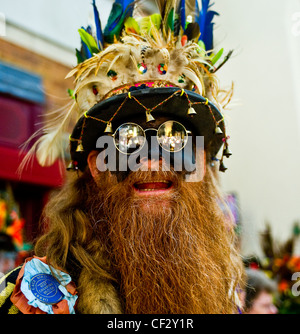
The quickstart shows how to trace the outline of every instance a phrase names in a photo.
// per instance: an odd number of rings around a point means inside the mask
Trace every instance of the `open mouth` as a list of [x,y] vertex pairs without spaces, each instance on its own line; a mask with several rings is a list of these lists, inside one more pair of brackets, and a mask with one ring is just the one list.
[[170,181],[157,181],[153,182],[138,182],[134,184],[134,187],[136,191],[141,192],[149,192],[164,191],[168,190],[172,187],[173,183]]

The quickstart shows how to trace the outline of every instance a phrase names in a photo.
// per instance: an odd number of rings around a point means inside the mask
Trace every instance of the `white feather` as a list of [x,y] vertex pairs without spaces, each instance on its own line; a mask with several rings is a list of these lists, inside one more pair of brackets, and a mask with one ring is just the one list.
[[187,67],[185,67],[182,73],[196,85],[198,89],[200,95],[202,95],[202,93],[203,89],[202,84],[198,77],[195,73],[194,71]]
[[39,130],[35,133],[23,144],[22,151],[24,152],[32,140],[42,134],[42,136],[37,140],[26,154],[19,167],[17,173],[21,174],[23,170],[28,164],[28,163],[33,160],[35,154],[38,162],[41,166],[49,166],[53,164],[57,159],[64,156],[64,135],[66,130],[70,123],[74,118],[76,113],[76,119],[77,117],[76,106],[76,102],[74,101],[68,111],[64,114],[59,116],[52,120],[51,124]]

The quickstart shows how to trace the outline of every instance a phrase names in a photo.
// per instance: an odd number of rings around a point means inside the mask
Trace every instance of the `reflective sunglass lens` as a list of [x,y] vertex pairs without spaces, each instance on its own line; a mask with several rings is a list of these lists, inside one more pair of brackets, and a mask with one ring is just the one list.
[[186,144],[187,140],[188,139],[186,130],[184,126],[178,122],[174,121],[168,121],[164,123],[159,127],[157,135],[158,141],[162,148],[163,148],[168,151],[172,152],[176,152],[182,150]]
[[118,150],[124,153],[129,154],[130,154],[138,150],[143,147],[144,144],[146,139],[145,138],[143,129],[138,125],[133,123],[126,123],[122,125],[116,130],[114,137],[115,141],[115,144]]

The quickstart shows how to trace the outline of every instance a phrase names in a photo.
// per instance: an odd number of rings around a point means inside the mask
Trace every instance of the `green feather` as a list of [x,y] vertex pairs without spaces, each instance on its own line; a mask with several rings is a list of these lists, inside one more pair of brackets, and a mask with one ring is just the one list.
[[126,31],[134,31],[138,34],[140,34],[140,27],[138,23],[134,18],[130,17],[128,17],[125,22],[124,24]]
[[224,49],[222,47],[222,50],[221,48],[215,56],[214,54],[211,60],[212,64],[214,65],[221,57],[223,53]]
[[206,53],[206,50],[205,45],[202,40],[200,40],[198,41],[199,49],[198,47],[197,51],[202,57],[205,57]]
[[78,29],[79,33],[82,40],[87,46],[92,54],[95,53],[99,53],[98,45],[93,36],[92,36],[83,29]]
[[118,39],[119,38],[120,32],[124,23],[125,15],[125,13],[123,13],[123,8],[121,4],[114,2],[113,5],[112,9],[109,16],[107,23],[104,30],[104,38],[106,42],[110,44],[114,42],[114,39],[115,35]]
[[141,32],[144,34],[148,34],[150,30],[151,26],[150,21],[150,17],[148,16],[146,17],[142,17],[138,19],[138,23],[140,31]]
[[77,63],[79,64],[83,62],[85,60],[81,52],[77,49],[76,50]]
[[[172,33],[174,30],[174,8],[171,8],[171,9],[168,15],[167,21],[167,25],[170,30],[171,28]],[[167,28],[166,30],[168,30]]]
[[75,90],[69,89],[67,90],[70,97],[75,100],[74,91]]
[[122,5],[118,3],[115,2],[113,5],[113,6],[108,19],[107,24],[105,28],[111,30],[111,25],[122,15],[123,11]]
[[201,49],[205,51],[206,49],[204,42],[201,40],[200,41],[199,39],[198,44],[200,48]]
[[154,24],[158,31],[160,28],[162,19],[160,14],[158,13],[154,13],[156,14],[152,14],[150,17],[151,22]]
[[161,15],[159,14],[152,14],[154,15],[139,18],[137,22],[138,22],[139,28],[142,33],[143,31],[143,34],[149,34],[150,31],[153,26],[158,30],[160,29],[161,21]]

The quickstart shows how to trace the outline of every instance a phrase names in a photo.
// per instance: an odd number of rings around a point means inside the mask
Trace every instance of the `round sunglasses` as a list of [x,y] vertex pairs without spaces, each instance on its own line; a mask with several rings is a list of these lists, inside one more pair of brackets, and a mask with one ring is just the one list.
[[144,130],[141,126],[135,123],[128,122],[123,124],[118,127],[113,135],[115,147],[123,154],[129,154],[136,153],[141,150],[144,146],[146,141],[146,132],[151,131],[155,131],[157,140],[159,145],[165,150],[169,152],[177,152],[182,150],[185,146],[188,140],[188,135],[190,132],[179,122],[170,120],[165,122],[160,125],[158,129],[150,128]]

